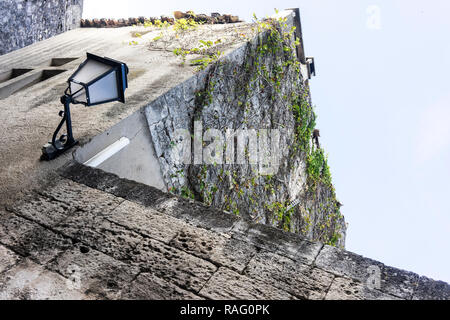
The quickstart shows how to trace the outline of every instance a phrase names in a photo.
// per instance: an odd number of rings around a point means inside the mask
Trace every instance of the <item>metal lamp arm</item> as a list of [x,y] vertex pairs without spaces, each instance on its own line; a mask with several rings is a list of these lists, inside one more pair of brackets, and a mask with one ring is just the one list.
[[[65,95],[61,97],[61,103],[64,104],[64,111],[60,111],[59,114],[62,118],[55,131],[50,142],[43,147],[43,159],[48,160],[53,159],[63,152],[77,144],[73,137],[70,110],[70,103],[72,102],[72,98],[66,89]],[[58,139],[58,135],[65,122],[67,134],[63,134]]]
[[[64,111],[60,111],[63,113],[61,122],[60,122],[55,131],[52,138],[52,144],[54,148],[61,151],[65,150],[68,145],[72,146],[74,141],[72,130],[70,110],[71,96],[67,95],[61,96],[61,103],[64,104]],[[59,132],[63,126],[64,122],[66,123],[67,138],[63,134],[58,140],[57,137]],[[59,144],[56,143],[59,142]]]

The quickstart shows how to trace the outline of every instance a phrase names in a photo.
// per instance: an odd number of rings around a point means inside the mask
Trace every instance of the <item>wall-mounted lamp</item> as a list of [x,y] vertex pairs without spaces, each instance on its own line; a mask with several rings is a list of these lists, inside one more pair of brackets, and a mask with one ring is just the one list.
[[[128,68],[126,64],[121,62],[87,53],[87,58],[78,68],[75,72],[68,80],[68,87],[61,98],[61,103],[64,104],[64,111],[60,111],[59,115],[63,118],[54,133],[51,141],[42,147],[43,160],[50,160],[55,158],[78,143],[73,137],[69,104],[82,104],[86,106],[90,106],[115,101],[125,102],[125,97],[124,93],[128,85],[127,80]],[[65,121],[67,133],[57,138],[58,134]]]
[[311,78],[311,76],[316,76],[315,64],[314,57],[308,57],[307,56],[306,61],[308,68],[309,78]]

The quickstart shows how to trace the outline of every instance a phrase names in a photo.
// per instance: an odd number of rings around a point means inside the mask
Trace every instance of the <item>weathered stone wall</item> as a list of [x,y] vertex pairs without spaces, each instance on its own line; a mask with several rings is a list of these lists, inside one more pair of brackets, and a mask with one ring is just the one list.
[[65,31],[79,27],[82,14],[83,0],[48,0],[44,1],[34,0],[2,0],[0,3],[0,55],[10,52],[53,36]]
[[72,162],[63,167],[59,172],[68,179],[55,178],[49,186],[43,186],[12,207],[0,210],[0,299],[253,299],[258,300],[331,299],[446,300],[450,299],[450,286],[446,283],[388,266],[353,253],[319,243],[268,226],[247,222],[231,214],[226,214],[200,203],[184,199],[103,171]]
[[[167,187],[171,192],[197,200],[248,219],[303,235],[308,238],[343,247],[345,243],[345,224],[331,181],[322,179],[322,170],[328,170],[326,163],[321,163],[317,177],[312,177],[308,165],[310,157],[320,151],[311,142],[311,130],[314,126],[315,116],[312,110],[308,84],[301,75],[294,44],[294,34],[289,32],[292,28],[294,20],[292,15],[285,21],[278,21],[275,27],[268,27],[248,42],[184,83],[158,98],[146,108],[146,115],[155,149]],[[258,145],[258,150],[253,150],[250,141],[252,134]],[[242,130],[240,134],[227,136],[227,130]],[[178,130],[188,129],[188,137],[179,134]],[[222,137],[208,139],[209,133],[217,134]],[[205,158],[214,154],[214,160],[208,163]],[[185,139],[191,140],[191,145],[186,148]],[[186,153],[191,164],[186,164]],[[234,163],[229,162],[229,157],[234,158]],[[277,166],[274,156],[279,158]]]

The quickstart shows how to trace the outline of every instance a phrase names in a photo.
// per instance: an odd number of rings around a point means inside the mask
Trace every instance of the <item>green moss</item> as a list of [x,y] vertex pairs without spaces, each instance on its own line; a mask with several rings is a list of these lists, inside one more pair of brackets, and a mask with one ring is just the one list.
[[293,112],[296,123],[296,140],[295,151],[300,151],[308,153],[311,148],[311,139],[312,133],[315,127],[315,122],[316,116],[312,107],[309,102],[309,91],[305,88],[304,92],[301,97],[295,98],[294,102],[291,108]]
[[320,182],[329,187],[332,187],[332,185],[330,169],[327,162],[327,157],[324,153],[324,150],[321,148],[313,148],[307,156],[307,171],[309,180],[312,184],[316,184]]

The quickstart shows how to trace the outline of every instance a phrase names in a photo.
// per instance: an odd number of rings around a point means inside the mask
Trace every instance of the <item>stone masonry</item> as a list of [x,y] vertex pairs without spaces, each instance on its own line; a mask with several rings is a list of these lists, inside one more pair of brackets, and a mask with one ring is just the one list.
[[308,240],[266,225],[250,223],[197,202],[187,200],[126,179],[70,161],[60,171],[61,177],[45,187],[35,191],[19,203],[0,212],[0,299],[7,299],[393,299],[450,299],[450,285],[391,267],[356,254]]
[[[255,33],[256,26],[246,32],[248,41],[244,43],[236,42],[234,50],[225,55],[218,63],[209,66],[183,83],[175,87],[148,104],[145,109],[146,116],[153,144],[168,191],[200,201],[250,220],[278,227],[326,243],[336,236],[335,244],[345,248],[346,223],[338,208],[332,185],[320,185],[315,189],[309,188],[307,166],[307,151],[294,147],[298,143],[297,128],[300,124],[291,108],[298,101],[292,97],[302,96],[310,103],[308,78],[294,67],[295,62],[301,64],[295,50],[286,55],[286,47],[299,48],[294,43],[295,34],[287,35],[299,20],[291,11],[287,10],[279,15],[283,20],[274,20],[279,32],[287,38],[283,44],[285,50],[283,54],[266,49],[276,46],[269,38],[270,31]],[[210,147],[220,139],[213,137],[197,142],[211,131],[220,133],[223,144],[213,152],[219,155],[214,163],[205,163],[206,151],[200,151],[200,157],[193,156],[188,165],[181,160],[199,145]],[[198,41],[178,39],[165,48],[157,42],[153,45],[160,50],[172,50],[178,46],[185,48],[194,48]],[[194,137],[188,153],[180,146],[186,141],[177,133],[179,129],[188,131]],[[241,154],[241,160],[228,162],[226,152]],[[267,78],[277,77],[277,73],[283,75],[278,89]],[[259,151],[250,144],[252,130],[254,139],[258,141]],[[303,122],[313,122],[313,117],[304,116]],[[260,147],[265,136],[267,150]],[[278,165],[273,165],[275,154],[279,159]],[[228,129],[239,133],[227,136]],[[289,206],[297,201],[298,205],[288,210]],[[275,131],[279,132],[279,136],[270,135]],[[230,35],[241,36],[231,30]]]
[[83,0],[49,0],[45,1],[31,0],[2,0],[0,3],[0,55],[10,52],[48,38],[63,32],[79,27],[82,14]]

